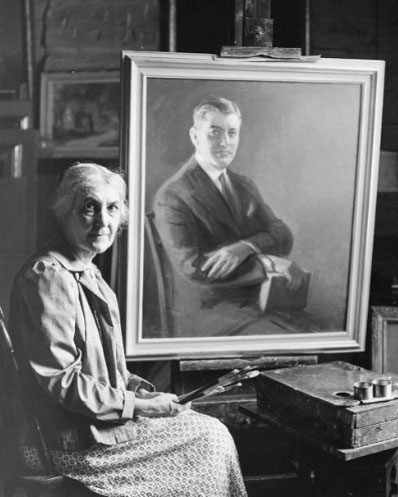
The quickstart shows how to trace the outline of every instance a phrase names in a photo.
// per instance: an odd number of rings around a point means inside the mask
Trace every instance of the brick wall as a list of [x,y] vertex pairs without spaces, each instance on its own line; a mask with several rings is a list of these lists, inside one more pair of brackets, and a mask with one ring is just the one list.
[[39,0],[35,0],[35,33],[37,60],[44,71],[115,69],[119,68],[121,50],[161,50],[161,5],[159,0]]

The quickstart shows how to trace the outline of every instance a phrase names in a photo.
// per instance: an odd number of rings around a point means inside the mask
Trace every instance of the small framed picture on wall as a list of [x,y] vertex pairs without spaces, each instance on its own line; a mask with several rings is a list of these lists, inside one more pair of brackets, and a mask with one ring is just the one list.
[[119,152],[120,75],[118,71],[100,71],[96,72],[64,72],[42,73],[41,85],[40,128],[41,138],[50,142],[54,157],[87,157],[110,158],[117,157]]

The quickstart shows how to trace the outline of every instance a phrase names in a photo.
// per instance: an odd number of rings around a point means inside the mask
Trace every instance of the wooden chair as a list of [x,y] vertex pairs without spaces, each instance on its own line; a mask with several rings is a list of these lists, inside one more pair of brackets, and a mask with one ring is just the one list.
[[[43,493],[47,495],[75,497],[92,496],[97,495],[76,482],[56,473],[53,467],[50,451],[48,449],[38,420],[34,413],[33,403],[29,399],[29,393],[24,387],[23,375],[19,366],[15,350],[10,336],[6,328],[3,311],[0,306],[0,357],[1,361],[0,384],[0,425],[2,433],[3,464],[4,472],[2,476],[4,480],[3,487],[4,497],[13,497],[18,487],[23,487],[28,497],[40,497]],[[22,464],[19,448],[22,432],[28,426],[34,429],[36,440],[35,446],[40,456],[45,471],[39,474],[27,471]]]

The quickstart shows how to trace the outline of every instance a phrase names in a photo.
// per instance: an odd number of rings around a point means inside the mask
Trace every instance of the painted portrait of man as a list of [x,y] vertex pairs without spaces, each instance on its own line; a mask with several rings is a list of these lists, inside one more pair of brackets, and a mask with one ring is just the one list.
[[[172,273],[173,283],[169,302],[175,336],[229,336],[239,334],[260,334],[285,332],[288,325],[283,314],[293,310],[294,315],[305,306],[308,289],[308,275],[294,262],[288,258],[293,246],[293,234],[289,228],[263,199],[255,183],[246,176],[230,170],[239,146],[242,115],[237,103],[223,97],[209,96],[194,106],[189,136],[193,147],[193,154],[181,168],[159,188],[154,198],[153,209],[156,227]],[[273,309],[269,307],[270,290],[275,294],[275,284],[281,290],[274,295]]]
[[122,317],[126,326],[126,349],[130,356],[197,357],[222,354],[240,355],[249,353],[339,350],[356,351],[365,347],[378,166],[384,64],[374,61],[342,61],[321,58],[314,63],[239,62],[205,54],[159,54],[127,52],[124,57],[126,99],[122,131],[122,157],[128,177],[130,215],[128,228],[121,252]]

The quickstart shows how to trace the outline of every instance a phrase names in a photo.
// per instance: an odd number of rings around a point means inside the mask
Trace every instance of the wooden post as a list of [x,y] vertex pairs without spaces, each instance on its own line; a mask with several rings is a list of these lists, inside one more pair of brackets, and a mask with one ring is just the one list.
[[34,45],[33,22],[33,15],[32,0],[23,0],[22,4],[22,8],[24,28],[23,32],[24,54],[24,60],[26,68],[26,78],[27,92],[26,99],[32,100],[35,95],[35,70]]
[[273,21],[270,17],[271,13],[271,0],[245,0],[245,9],[243,24],[243,46],[252,46],[273,47]]
[[244,0],[235,0],[235,27],[234,46],[243,46],[243,34],[244,12]]
[[265,18],[263,17],[270,18],[271,16],[271,0],[246,0],[245,4],[246,16],[254,18]]
[[169,0],[169,42],[168,51],[170,52],[174,52],[176,51],[177,39],[176,29],[177,19],[177,15],[176,0]]

